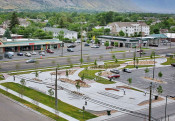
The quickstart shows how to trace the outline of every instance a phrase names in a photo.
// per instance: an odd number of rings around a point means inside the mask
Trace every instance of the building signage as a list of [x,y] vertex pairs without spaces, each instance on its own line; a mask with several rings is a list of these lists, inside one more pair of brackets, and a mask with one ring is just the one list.
[[50,44],[50,42],[46,42],[45,44]]
[[35,43],[29,43],[29,45],[35,45]]

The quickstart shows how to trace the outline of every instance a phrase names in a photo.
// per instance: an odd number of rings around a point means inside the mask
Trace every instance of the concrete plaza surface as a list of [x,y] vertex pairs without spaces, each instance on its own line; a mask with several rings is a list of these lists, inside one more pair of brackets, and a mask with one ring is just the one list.
[[[148,94],[148,92],[146,88],[138,87],[137,85],[133,84],[130,86],[144,92],[141,92],[129,89],[117,88],[119,86],[129,86],[126,82],[126,78],[129,78],[128,74],[126,75],[121,74],[121,78],[119,79],[113,80],[117,82],[114,84],[103,84],[97,83],[93,80],[83,80],[91,87],[87,88],[85,88],[81,87],[78,91],[74,84],[67,83],[60,81],[58,81],[58,85],[59,87],[63,87],[65,89],[62,89],[58,88],[58,98],[63,101],[81,109],[84,105],[86,110],[90,112],[103,112],[109,110],[117,110],[117,112],[112,114],[110,117],[111,118],[120,116],[126,113],[124,110],[140,113],[142,109],[143,110],[148,108],[148,104],[146,104],[141,106],[137,105],[139,104],[148,100],[149,100],[149,94],[145,95],[146,90]],[[36,78],[34,71],[33,73],[27,74],[17,75],[15,81],[15,83],[20,83],[21,78],[26,80],[26,86],[34,89],[43,93],[48,94],[48,90],[51,88],[54,88],[55,80],[55,75],[51,75],[52,72],[45,72],[39,73],[39,77],[36,77],[42,81],[35,81],[32,79]],[[58,78],[67,78],[73,80],[79,79],[81,78],[77,75],[85,68],[74,68],[75,72],[67,77],[65,74],[65,72],[58,76]],[[165,104],[165,99],[163,96],[159,96],[164,100],[153,103],[153,107],[157,107],[161,106]],[[167,60],[163,58],[158,59],[156,59],[156,67],[162,67],[161,63],[165,62]],[[109,116],[105,115],[94,119],[90,119],[90,121],[95,121],[105,120],[109,118]],[[0,83],[7,82],[14,82],[12,75],[5,80]],[[70,91],[77,91],[85,95],[81,96],[80,96],[70,93]],[[118,89],[119,91],[110,90],[106,90],[106,88]],[[175,102],[174,100],[168,99],[168,103],[170,103]],[[62,115],[61,117],[68,119],[68,115]],[[131,73],[130,75],[134,76],[135,74],[136,73]],[[147,87],[150,85],[146,85],[143,87]],[[64,70],[60,70],[61,72],[66,71]],[[45,109],[50,110],[48,106],[47,108]],[[85,105],[85,100],[87,103],[87,105]],[[69,117],[73,119],[71,120],[76,120],[71,117]],[[144,75],[144,72],[142,72],[142,75]],[[39,105],[42,107],[42,104]],[[140,69],[138,70],[142,70],[144,69]],[[122,67],[124,67],[123,64]],[[157,93],[152,93],[155,94]]]

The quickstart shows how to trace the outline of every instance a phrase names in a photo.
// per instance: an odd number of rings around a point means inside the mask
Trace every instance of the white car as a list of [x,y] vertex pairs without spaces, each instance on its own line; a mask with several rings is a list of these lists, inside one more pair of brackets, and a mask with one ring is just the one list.
[[34,55],[38,54],[34,51],[30,52],[31,55]]
[[25,56],[30,57],[31,57],[31,55],[28,51],[27,53],[26,51]]
[[98,45],[95,45],[91,46],[91,48],[99,48],[99,46]]

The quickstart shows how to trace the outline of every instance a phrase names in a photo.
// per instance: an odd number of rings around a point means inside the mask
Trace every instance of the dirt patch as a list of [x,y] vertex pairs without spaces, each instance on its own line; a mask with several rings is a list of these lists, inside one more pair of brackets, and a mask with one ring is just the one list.
[[[139,60],[138,66],[139,65],[154,65],[154,61],[147,60],[143,61]],[[134,65],[134,64],[133,60],[132,62],[129,62],[128,65]]]
[[163,81],[158,79],[154,79],[150,77],[144,77],[144,79],[150,80],[155,82],[162,83],[167,83]]
[[120,91],[118,89],[110,88],[105,88],[105,90],[109,90]]
[[[73,75],[76,71],[77,70],[68,70],[69,74],[69,75]],[[57,72],[57,75],[61,75],[66,74],[66,71],[61,71]],[[56,72],[52,72],[49,74],[53,75],[56,75]]]
[[33,78],[33,80],[41,82],[43,80],[41,80],[37,78]]
[[[149,104],[149,100],[145,100],[147,101],[144,101],[138,104],[140,106],[146,105]],[[153,103],[164,100],[163,98],[159,97],[157,98],[159,99],[155,100],[156,99],[152,100],[152,104]]]
[[115,86],[118,88],[131,89],[130,87],[126,86]]
[[110,75],[112,75],[112,73],[108,71],[103,71],[102,74],[102,76],[107,77]]
[[[60,78],[61,81],[75,85],[76,85],[77,81],[74,81],[70,79],[64,78]],[[86,88],[91,86],[85,83],[87,82],[82,81],[78,81],[81,83],[79,83],[81,87],[86,87]]]
[[[90,112],[93,114],[97,116],[102,116],[107,115],[107,111],[96,111],[94,112]],[[111,114],[116,113],[118,111],[114,110],[111,110]]]

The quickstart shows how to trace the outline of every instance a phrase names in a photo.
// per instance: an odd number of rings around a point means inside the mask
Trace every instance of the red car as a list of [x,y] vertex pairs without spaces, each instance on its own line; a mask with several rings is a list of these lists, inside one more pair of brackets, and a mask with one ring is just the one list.
[[107,46],[106,49],[113,49],[113,47],[111,46]]
[[50,49],[45,50],[48,52],[46,53],[54,53],[54,51]]
[[121,76],[117,74],[118,75],[114,75],[108,76],[109,79],[118,78]]

